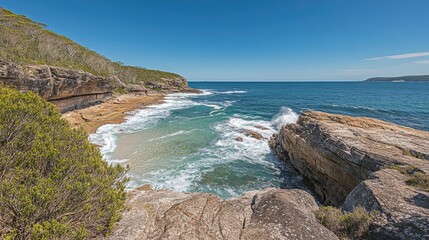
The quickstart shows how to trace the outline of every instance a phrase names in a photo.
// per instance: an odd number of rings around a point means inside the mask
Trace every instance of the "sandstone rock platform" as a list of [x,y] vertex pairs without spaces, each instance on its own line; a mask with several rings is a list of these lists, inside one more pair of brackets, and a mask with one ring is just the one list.
[[413,186],[407,184],[414,173],[409,174],[397,170],[412,168],[414,172],[429,174],[429,132],[417,130],[370,118],[345,116],[314,111],[307,111],[302,113],[296,124],[288,124],[282,127],[280,131],[271,138],[269,143],[271,147],[281,159],[289,163],[303,175],[313,186],[315,191],[325,205],[342,206],[343,210],[350,211],[357,207],[364,207],[367,211],[378,210],[382,216],[372,227],[370,233],[373,239],[429,239],[429,193]]
[[119,240],[130,239],[184,239],[188,240],[199,239],[256,239],[260,240],[271,239],[338,239],[333,233],[318,223],[313,213],[318,207],[312,196],[307,192],[300,190],[265,189],[265,190],[249,192],[238,198],[224,200],[214,195],[206,193],[180,193],[166,190],[152,191],[154,190],[144,191],[135,190],[129,193],[128,209],[124,212],[121,220],[116,227],[109,239]]

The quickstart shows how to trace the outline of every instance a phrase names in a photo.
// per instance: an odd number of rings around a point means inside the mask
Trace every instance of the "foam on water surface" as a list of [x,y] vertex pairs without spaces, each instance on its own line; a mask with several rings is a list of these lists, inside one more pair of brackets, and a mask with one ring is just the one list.
[[[210,97],[223,95],[246,94],[246,91],[218,91],[208,90],[200,94],[190,94],[182,93],[168,95],[163,103],[135,111],[127,117],[125,123],[105,125],[99,128],[96,133],[89,136],[92,142],[101,146],[101,151],[109,163],[129,164],[130,168],[129,176],[131,180],[127,187],[131,189],[144,184],[150,184],[155,188],[182,191],[206,191],[215,193],[223,197],[236,196],[246,191],[266,187],[279,186],[284,183],[282,176],[287,168],[276,159],[271,152],[266,141],[277,129],[277,125],[294,121],[296,114],[291,109],[283,108],[271,121],[260,117],[235,112],[232,108],[237,100]],[[260,133],[266,139],[258,140],[245,135],[245,129]],[[236,137],[242,137],[244,141],[237,141]],[[301,178],[296,176],[297,181]]]
[[[225,83],[198,83],[193,87],[208,89],[199,94],[180,93],[168,95],[163,103],[135,111],[121,124],[105,125],[98,129],[96,133],[90,136],[91,141],[101,146],[101,150],[108,162],[129,165],[130,170],[128,174],[131,180],[126,187],[131,188],[150,183],[154,188],[165,188],[180,191],[200,191],[211,192],[223,197],[237,196],[247,191],[270,187],[305,188],[299,175],[292,169],[277,159],[269,149],[267,142],[270,136],[281,128],[284,124],[296,122],[300,112],[310,109],[342,114],[373,117],[429,131],[428,85],[416,84],[405,84],[401,87],[387,84],[349,83]],[[244,134],[250,130],[260,134],[266,139],[258,140]],[[236,141],[240,137],[244,141]]]

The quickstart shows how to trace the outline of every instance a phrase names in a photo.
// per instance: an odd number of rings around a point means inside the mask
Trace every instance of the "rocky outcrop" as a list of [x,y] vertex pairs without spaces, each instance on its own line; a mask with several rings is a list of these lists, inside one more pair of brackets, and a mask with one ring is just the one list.
[[32,91],[37,93],[45,99],[55,104],[64,112],[87,107],[101,102],[112,95],[113,89],[123,89],[127,92],[132,93],[145,94],[183,92],[199,92],[201,91],[189,88],[186,79],[180,76],[173,78],[163,78],[158,82],[155,81],[149,82],[142,81],[142,84],[124,84],[117,76],[107,77],[100,77],[86,72],[57,67],[42,65],[23,65],[0,62],[0,81],[10,85],[14,85],[19,91]]
[[369,211],[376,210],[380,212],[381,216],[372,227],[370,233],[374,239],[429,239],[429,194],[406,183],[411,176],[394,170],[411,168],[423,174],[429,173],[429,132],[421,131],[369,118],[346,116],[313,111],[302,112],[296,124],[289,124],[282,127],[280,131],[271,138],[269,144],[279,157],[293,166],[309,181],[323,203],[330,205],[342,206],[343,210],[350,211],[357,207],[363,207]]
[[262,134],[255,131],[248,129],[246,129],[242,132],[245,136],[253,138],[257,140],[263,140],[264,138]]
[[196,93],[201,93],[201,91],[196,89],[193,89],[188,87],[188,83],[186,79],[182,77],[176,77],[174,78],[161,78],[161,82],[151,81],[145,82],[144,84],[145,90],[146,88],[148,92],[161,92],[159,91],[166,93],[185,92]]
[[372,173],[386,166],[403,165],[411,165],[429,173],[429,132],[420,131],[374,119],[359,117],[353,117],[313,111],[302,112],[296,124],[290,124],[283,126],[279,132],[270,139],[270,145],[280,158],[288,162],[313,183],[316,191],[325,204],[341,205],[349,193],[362,181],[368,179]]
[[260,191],[250,192],[238,198],[223,200],[211,194],[203,193],[180,193],[169,191],[134,191],[129,194],[128,210],[124,212],[121,220],[117,225],[110,239],[194,239],[307,239],[338,239],[334,234],[318,223],[313,213],[317,209],[317,205],[311,195],[301,190],[290,190],[269,189]]
[[393,169],[383,169],[372,174],[369,180],[364,181],[357,186],[348,196],[342,207],[343,210],[350,211],[357,207],[363,207],[369,211],[375,210],[381,213],[375,222],[372,231],[370,231],[371,239],[429,239],[429,193],[415,189],[415,188],[406,184],[408,177]]
[[63,112],[85,107],[97,103],[110,96],[111,96],[113,88],[112,84],[115,80],[111,78],[106,78],[93,75],[85,72],[56,67],[41,65],[34,66],[30,65],[26,66],[22,66],[8,63],[0,63],[0,81],[16,86],[20,91],[32,91],[37,93],[46,100],[50,101],[60,107],[61,111]]

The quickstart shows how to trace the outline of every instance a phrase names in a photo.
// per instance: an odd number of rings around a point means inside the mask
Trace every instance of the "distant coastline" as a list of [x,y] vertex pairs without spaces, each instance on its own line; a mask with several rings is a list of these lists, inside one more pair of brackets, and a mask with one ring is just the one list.
[[408,76],[392,77],[376,77],[365,80],[367,82],[429,82],[429,75],[416,75],[412,76]]

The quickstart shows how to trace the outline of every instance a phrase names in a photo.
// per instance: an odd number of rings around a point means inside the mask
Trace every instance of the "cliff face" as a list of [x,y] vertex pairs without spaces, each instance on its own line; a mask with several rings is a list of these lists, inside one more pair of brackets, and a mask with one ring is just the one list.
[[370,232],[374,238],[395,236],[399,239],[424,239],[429,236],[429,194],[407,184],[410,179],[410,175],[402,173],[394,169],[413,169],[411,174],[418,172],[425,174],[429,173],[429,132],[416,130],[369,118],[345,116],[311,111],[301,113],[298,123],[283,126],[281,130],[270,139],[270,146],[280,158],[289,163],[311,182],[316,192],[324,203],[339,206],[343,205],[343,209],[349,211],[358,206],[362,206],[368,210],[379,210],[382,214],[382,218],[376,223],[377,227]]
[[211,194],[203,193],[180,193],[169,191],[150,191],[135,190],[129,194],[128,211],[124,212],[120,221],[109,239],[190,239],[247,239],[251,240],[258,239],[320,239],[333,240],[338,239],[333,233],[318,223],[313,213],[318,207],[312,196],[301,190],[266,189],[261,191],[248,192],[243,196],[238,198],[223,200]]
[[81,71],[71,70],[63,68],[47,66],[33,66],[35,65],[23,66],[6,63],[0,63],[0,81],[12,85],[16,86],[19,91],[32,91],[37,93],[43,98],[59,106],[62,112],[63,112],[92,105],[112,95],[114,79],[100,77]]
[[122,88],[131,93],[141,93],[145,94],[153,92],[162,93],[167,93],[183,91],[196,91],[187,87],[187,80],[181,77],[167,78],[160,79],[161,82],[142,82],[139,84],[127,84],[122,82],[116,77],[104,77],[96,76],[90,73],[58,67],[42,65],[22,65],[0,62],[0,82],[15,86],[19,91],[32,91],[37,93],[43,98],[53,103],[59,107],[62,112],[65,112],[90,106],[100,102],[111,96],[114,88]]

